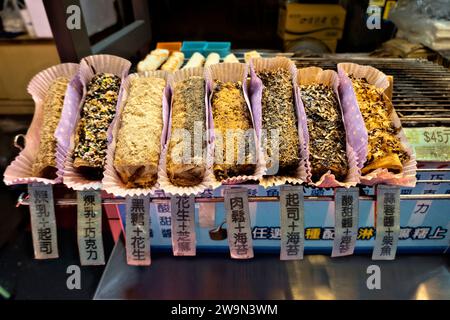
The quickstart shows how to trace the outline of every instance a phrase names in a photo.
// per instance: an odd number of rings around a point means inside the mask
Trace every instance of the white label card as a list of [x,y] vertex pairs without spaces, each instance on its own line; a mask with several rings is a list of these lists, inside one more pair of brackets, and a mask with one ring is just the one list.
[[57,233],[57,229],[55,217],[53,194],[52,185],[47,185],[40,183],[33,183],[28,185],[28,190],[30,197],[30,207],[31,223],[33,243],[35,258],[38,259],[47,259],[58,258]]
[[148,196],[128,197],[127,195],[126,200],[126,244],[127,262],[130,265],[145,266],[151,265],[150,248],[150,202]]
[[354,251],[358,232],[359,214],[359,188],[337,188],[335,191],[335,234],[333,246],[332,257],[352,255]]
[[235,259],[248,259],[254,257],[252,241],[252,237],[250,225],[251,225],[249,212],[248,193],[247,188],[227,188],[224,193],[224,204],[227,224],[228,240],[231,257]]
[[280,186],[280,217],[281,241],[280,260],[298,260],[303,259],[304,245],[304,207],[303,186]]
[[192,194],[191,196],[172,196],[171,200],[172,230],[172,242],[173,254],[176,256],[196,256],[196,242],[195,219],[195,198]]
[[397,246],[400,229],[400,188],[395,186],[377,185],[377,192],[376,215],[376,235],[375,244],[372,256],[372,260],[394,260],[396,255]]
[[80,259],[81,265],[104,265],[105,263],[102,235],[102,213],[101,192],[89,190],[90,191],[77,191],[77,213],[78,217],[77,224],[77,234]]

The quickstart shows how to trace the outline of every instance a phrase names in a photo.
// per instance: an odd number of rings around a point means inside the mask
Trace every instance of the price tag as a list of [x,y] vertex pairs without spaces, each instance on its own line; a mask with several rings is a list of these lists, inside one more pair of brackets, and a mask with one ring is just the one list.
[[450,161],[450,128],[446,127],[429,127],[425,128],[404,128],[409,143],[414,147],[416,154],[416,159],[419,161],[434,161],[443,162]]
[[303,259],[304,245],[304,208],[303,187],[299,186],[280,186],[280,217],[281,239],[281,243],[280,260],[298,260]]
[[54,204],[52,186],[39,183],[33,183],[28,185],[28,190],[30,197],[30,207],[31,223],[33,243],[35,258],[38,259],[47,259],[58,258],[57,235],[57,229],[55,217]]
[[248,200],[248,192],[247,188],[227,188],[224,193],[224,205],[226,213],[226,219],[228,228],[227,231],[231,257],[235,259],[246,259],[253,258],[254,254],[253,252],[252,237],[250,225],[249,205]]
[[400,231],[400,188],[395,186],[378,185],[377,188],[376,219],[376,235],[375,244],[372,256],[372,260],[391,260],[395,259],[398,239]]
[[172,233],[172,242],[173,254],[176,256],[196,256],[196,243],[195,220],[195,199],[193,195],[190,196],[173,196],[171,199]]
[[335,234],[332,253],[332,257],[345,256],[353,254],[357,238],[359,218],[359,188],[337,188],[335,191]]
[[150,205],[148,196],[131,197],[127,196],[126,199],[126,242],[127,264],[132,265],[143,266],[151,264],[150,251],[150,212],[149,214]]
[[78,216],[77,231],[78,243],[81,265],[104,265],[105,263],[102,235],[102,214],[101,195],[100,191],[77,191],[77,212]]

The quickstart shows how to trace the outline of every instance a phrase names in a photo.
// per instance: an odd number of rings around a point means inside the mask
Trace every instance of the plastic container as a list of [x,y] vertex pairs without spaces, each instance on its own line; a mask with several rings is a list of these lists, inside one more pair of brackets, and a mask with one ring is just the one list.
[[231,42],[208,42],[204,52],[205,57],[206,56],[210,53],[211,53],[215,52],[219,54],[222,59],[230,53],[231,46]]
[[158,42],[156,46],[157,49],[167,49],[171,53],[174,51],[180,51],[181,49],[182,43],[180,42]]
[[204,55],[206,51],[207,42],[201,41],[184,41],[182,45],[181,50],[185,55],[185,58],[189,58],[196,52],[198,52]]

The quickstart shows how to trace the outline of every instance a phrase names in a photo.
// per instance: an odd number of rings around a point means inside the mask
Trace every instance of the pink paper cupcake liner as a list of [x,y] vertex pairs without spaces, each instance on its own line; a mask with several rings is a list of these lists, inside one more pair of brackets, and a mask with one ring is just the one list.
[[[409,187],[414,187],[416,183],[416,176],[417,164],[414,152],[408,142],[400,121],[394,108],[392,108],[391,119],[395,127],[400,129],[397,136],[400,140],[403,147],[409,156],[409,160],[403,164],[403,171],[397,174],[390,172],[386,169],[377,169],[366,175],[360,177],[361,183],[367,185],[373,185],[382,183],[391,185],[395,185]],[[379,88],[384,90],[389,87],[389,82],[385,74],[377,69],[370,66],[364,66],[352,63],[339,63],[337,67],[341,83],[340,93],[343,105],[347,103],[352,105],[357,104],[356,96],[350,79],[347,75],[352,75],[357,78],[365,78],[371,84]],[[367,150],[363,158],[362,152],[358,155],[361,169],[367,158]],[[389,99],[385,96],[387,103],[391,103]]]
[[[343,181],[338,181],[333,174],[329,171],[325,174],[317,181],[312,181],[310,177],[308,182],[317,187],[322,187],[326,188],[335,187],[352,187],[359,183],[360,169],[358,166],[358,160],[352,143],[355,139],[350,139],[350,136],[354,136],[359,132],[365,133],[367,135],[362,117],[358,108],[357,111],[344,110],[344,107],[339,98],[339,94],[338,90],[339,84],[339,78],[336,72],[331,70],[323,70],[317,67],[298,69],[298,85],[317,84],[323,84],[332,87],[336,95],[340,108],[346,134],[346,150],[348,170],[347,175]],[[309,159],[309,134],[307,142],[308,166],[310,166]],[[304,107],[303,102],[300,98],[300,102],[303,109]],[[299,94],[301,97],[301,92],[299,87]],[[367,144],[367,138],[363,141]]]
[[[70,188],[77,190],[102,189],[102,184],[101,180],[95,181],[89,180],[84,177],[73,167],[73,155],[75,143],[76,130],[80,115],[80,111],[85,99],[87,85],[96,73],[112,73],[124,80],[132,64],[128,60],[112,55],[92,55],[81,60],[80,67],[79,76],[82,88],[82,91],[76,90],[71,90],[68,94],[70,103],[65,107],[58,127],[56,137],[58,141],[58,147],[60,160],[58,169],[63,173],[63,182]],[[122,90],[120,89],[116,111],[121,99]]]
[[169,111],[168,100],[170,92],[169,87],[170,76],[168,72],[162,71],[153,71],[139,74],[135,73],[126,77],[122,84],[122,92],[118,110],[108,131],[108,145],[104,176],[102,182],[104,190],[109,193],[114,195],[123,197],[128,196],[145,196],[153,193],[160,188],[158,181],[152,188],[127,188],[125,182],[124,184],[114,167],[114,158],[116,147],[118,131],[119,131],[121,120],[121,116],[127,101],[129,92],[129,89],[132,79],[139,77],[156,77],[166,80],[166,85],[162,99],[162,109],[163,129],[160,140],[160,160],[158,166],[161,166],[162,153],[164,144],[166,139],[168,124],[168,115]]
[[[300,147],[300,162],[295,174],[291,176],[265,176],[260,180],[260,184],[266,187],[281,185],[288,183],[295,184],[300,184],[307,181],[310,174],[310,170],[308,162],[307,144],[308,138],[306,115],[303,105],[300,98],[297,83],[297,70],[294,62],[285,57],[277,57],[273,58],[254,58],[250,60],[250,72],[251,78],[250,82],[251,102],[252,109],[256,122],[258,137],[261,138],[262,122],[262,103],[261,105],[263,86],[262,81],[257,77],[257,72],[264,70],[275,70],[281,68],[288,70],[291,74],[294,91],[294,101],[297,120],[297,128]],[[263,147],[261,144],[261,150],[262,156],[265,162]]]
[[[43,123],[43,105],[46,93],[49,87],[56,78],[61,77],[72,79],[68,87],[69,88],[74,81],[76,81],[79,65],[72,63],[66,63],[54,66],[44,70],[37,74],[30,82],[27,89],[29,94],[31,95],[35,103],[35,109],[34,116],[25,138],[25,147],[7,168],[4,174],[4,181],[6,185],[25,184],[35,182],[40,182],[46,184],[54,184],[62,182],[62,177],[57,172],[57,178],[53,179],[49,179],[32,176],[32,167],[39,149],[40,139],[40,134]],[[66,92],[64,100],[64,106],[68,98]],[[55,150],[55,157],[57,157],[56,152]]]

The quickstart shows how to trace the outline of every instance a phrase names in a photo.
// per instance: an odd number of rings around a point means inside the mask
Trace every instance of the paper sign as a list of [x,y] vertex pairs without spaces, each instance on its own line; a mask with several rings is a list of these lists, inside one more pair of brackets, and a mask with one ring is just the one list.
[[130,265],[139,265],[143,266],[151,264],[150,251],[150,217],[149,213],[150,205],[148,196],[131,197],[127,196],[126,199],[126,243],[127,263]]
[[249,205],[248,200],[248,192],[247,188],[227,188],[224,193],[224,204],[227,224],[228,240],[231,257],[235,259],[246,259],[253,258],[254,254],[253,252],[252,237],[250,225]]
[[358,233],[359,213],[359,188],[337,188],[335,191],[335,234],[332,253],[332,257],[346,256],[353,254]]
[[46,185],[39,183],[33,183],[28,185],[28,190],[30,197],[30,205],[31,223],[33,243],[35,258],[38,259],[47,259],[58,258],[57,234],[52,187],[51,185]]
[[304,245],[304,208],[303,187],[299,186],[280,186],[280,217],[281,241],[280,260],[298,260],[303,259]]
[[77,212],[78,216],[77,225],[77,234],[80,259],[81,265],[104,265],[105,263],[102,235],[102,212],[101,195],[100,191],[77,191]]
[[378,185],[377,190],[376,217],[376,235],[375,244],[372,256],[372,260],[391,260],[395,259],[398,239],[400,231],[400,188],[396,186],[392,186]]
[[441,162],[450,161],[450,128],[446,127],[426,127],[424,128],[404,128],[405,133],[410,144],[415,148],[416,158],[419,161],[437,161]]
[[172,196],[171,201],[172,241],[173,254],[176,256],[196,256],[196,243],[195,220],[195,199],[193,195],[189,196]]

